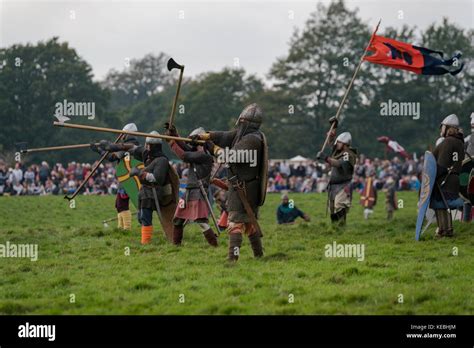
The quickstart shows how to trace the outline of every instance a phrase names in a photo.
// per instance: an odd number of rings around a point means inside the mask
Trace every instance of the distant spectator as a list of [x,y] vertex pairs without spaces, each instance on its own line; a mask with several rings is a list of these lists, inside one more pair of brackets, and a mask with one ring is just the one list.
[[280,164],[279,172],[286,177],[289,177],[291,174],[291,169],[289,165],[288,165],[286,161],[282,161],[284,162]]
[[298,177],[302,177],[306,176],[306,169],[301,162],[300,162],[295,171],[295,175]]
[[24,194],[24,189],[23,185],[19,182],[15,182],[12,187],[13,189],[12,194],[15,195],[19,195],[17,196]]
[[5,189],[6,183],[8,179],[8,172],[4,163],[2,163],[4,162],[0,163],[0,195],[3,195]]
[[278,206],[276,216],[277,214],[277,218],[278,224],[294,224],[295,220],[299,217],[303,218],[305,221],[309,222],[310,218],[304,213],[295,206],[293,202],[290,202],[287,194],[283,194],[281,204]]
[[43,186],[50,175],[50,170],[48,165],[47,162],[43,161],[39,170],[39,180]]
[[23,179],[23,172],[21,168],[21,164],[18,162],[16,163],[15,164],[15,169],[12,170],[12,176],[11,180],[14,185],[17,184],[17,185],[21,183]]
[[34,171],[33,170],[30,166],[24,174],[24,180],[25,180],[27,184],[32,184],[35,180],[35,176],[36,176]]

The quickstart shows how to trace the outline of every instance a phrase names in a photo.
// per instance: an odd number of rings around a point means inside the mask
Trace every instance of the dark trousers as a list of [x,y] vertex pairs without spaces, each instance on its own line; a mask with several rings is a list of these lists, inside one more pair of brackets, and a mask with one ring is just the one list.
[[152,226],[152,222],[153,210],[149,208],[141,208],[139,212],[139,220],[142,226]]

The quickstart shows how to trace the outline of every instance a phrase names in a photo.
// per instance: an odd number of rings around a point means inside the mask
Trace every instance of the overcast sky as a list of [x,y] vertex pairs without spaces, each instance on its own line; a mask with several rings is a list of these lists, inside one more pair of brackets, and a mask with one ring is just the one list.
[[[264,76],[276,58],[287,53],[289,39],[295,27],[302,28],[310,12],[314,11],[318,1],[196,1],[192,2],[176,1],[62,1],[0,0],[0,46],[4,47],[17,43],[34,43],[57,36],[66,41],[92,66],[96,79],[103,78],[110,68],[122,69],[127,59],[141,57],[148,53],[164,52],[174,57],[177,61],[186,65],[186,75],[191,76],[208,71],[217,71],[226,66],[233,66],[236,58],[247,72]],[[443,15],[464,28],[474,28],[474,0],[420,0],[401,1],[387,0],[345,1],[350,8],[358,7],[361,18],[374,27],[378,19],[382,18],[381,33],[385,26],[401,26],[405,23],[423,28],[431,23],[440,21]],[[403,20],[399,18],[402,10]]]

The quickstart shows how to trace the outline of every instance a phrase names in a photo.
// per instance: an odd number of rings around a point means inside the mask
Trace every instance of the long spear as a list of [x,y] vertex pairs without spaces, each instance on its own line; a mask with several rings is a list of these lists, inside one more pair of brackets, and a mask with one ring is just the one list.
[[[107,158],[110,153],[109,151],[106,151],[101,157],[99,160],[79,186],[71,196],[67,195],[63,197],[69,201],[70,201],[75,198],[80,191],[94,174],[105,159]],[[114,142],[114,143],[118,143],[124,136],[121,132]]]
[[[64,150],[71,149],[86,148],[91,146],[91,144],[78,144],[74,145],[67,145],[59,146],[45,147],[37,148],[25,149],[21,149],[20,152],[23,153],[42,152],[47,151]],[[95,144],[98,145],[100,144]]]
[[[108,227],[108,224],[106,223],[111,222],[117,220],[118,220],[118,216],[116,217],[110,218],[102,221],[102,222],[104,226],[104,227]],[[133,215],[134,215],[138,212],[134,212],[132,213],[130,214]]]
[[[128,131],[110,128],[91,126],[75,124],[59,122],[55,121],[52,125],[59,127],[71,128],[96,131],[103,132],[114,133],[128,135],[133,135],[143,137],[159,138],[160,139],[181,141],[188,142],[193,142],[193,139],[166,135],[149,134],[149,133],[134,131]],[[196,143],[205,144],[205,140],[197,140]]]
[[[363,60],[366,55],[368,51],[381,22],[381,18],[373,32],[368,44],[364,51],[363,55],[362,55],[354,73],[346,90],[344,94],[341,102],[335,116],[336,120],[338,120],[348,95],[352,87],[354,81],[361,67]],[[330,135],[334,129],[336,122],[333,122],[327,135],[324,143],[322,147],[321,152],[323,152],[329,140]]]

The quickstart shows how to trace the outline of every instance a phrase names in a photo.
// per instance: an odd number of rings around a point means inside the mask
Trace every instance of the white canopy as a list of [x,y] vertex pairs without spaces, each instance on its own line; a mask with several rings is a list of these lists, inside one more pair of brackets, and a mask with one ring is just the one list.
[[298,155],[294,157],[290,159],[289,158],[289,162],[305,162],[309,160],[309,159],[306,158],[300,155]]

